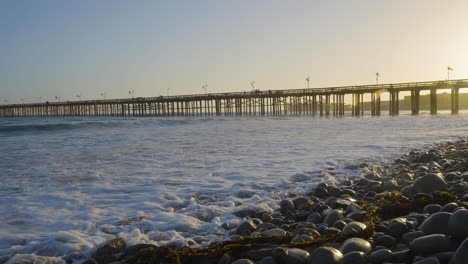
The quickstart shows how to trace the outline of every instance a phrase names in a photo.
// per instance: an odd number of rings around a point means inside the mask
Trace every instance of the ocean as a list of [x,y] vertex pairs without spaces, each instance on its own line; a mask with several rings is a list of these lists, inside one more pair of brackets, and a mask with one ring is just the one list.
[[20,253],[64,257],[73,255],[75,259],[86,259],[96,246],[115,236],[126,237],[129,245],[141,243],[162,245],[203,247],[216,240],[229,239],[229,235],[222,227],[223,222],[234,226],[242,220],[232,214],[240,208],[259,208],[273,210],[278,208],[278,201],[292,192],[308,192],[320,182],[335,183],[345,179],[359,177],[363,172],[351,166],[366,163],[388,163],[402,154],[415,148],[427,148],[439,142],[455,140],[468,134],[468,112],[455,117],[445,113],[437,116],[423,115],[415,117],[405,113],[397,117],[292,117],[176,117],[172,118],[82,117],[0,119],[0,258]]

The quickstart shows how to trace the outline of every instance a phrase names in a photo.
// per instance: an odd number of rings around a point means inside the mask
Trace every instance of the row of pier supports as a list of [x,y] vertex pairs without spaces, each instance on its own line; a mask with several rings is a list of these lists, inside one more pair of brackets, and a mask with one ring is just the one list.
[[[78,102],[62,103],[0,106],[0,116],[6,117],[27,116],[216,116],[224,115],[228,116],[263,115],[297,115],[344,116],[346,111],[350,111],[352,115],[357,116],[364,115],[364,94],[370,94],[371,99],[370,104],[371,116],[377,116],[381,115],[381,95],[383,91],[347,93],[351,96],[351,104],[345,105],[345,93],[328,93],[324,94],[277,96],[264,96],[260,97],[252,96],[229,98],[216,98],[212,99],[202,98],[165,101],[161,100],[147,101],[141,99],[122,102],[116,102],[111,100],[107,103],[98,102],[94,103],[82,103]],[[398,115],[400,109],[399,90],[389,90],[389,115]],[[411,91],[411,110],[414,115],[419,114],[420,104],[420,90],[415,89]],[[459,88],[453,87],[451,95],[451,108],[452,114],[457,114],[459,107]],[[430,89],[430,114],[437,114],[437,88]]]

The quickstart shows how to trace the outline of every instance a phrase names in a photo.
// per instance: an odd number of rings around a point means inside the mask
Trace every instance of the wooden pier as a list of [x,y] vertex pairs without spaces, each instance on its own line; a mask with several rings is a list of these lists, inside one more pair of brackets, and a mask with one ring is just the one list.
[[[468,87],[468,79],[461,79],[457,80],[422,82],[369,85],[298,89],[239,92],[231,93],[217,93],[175,96],[165,96],[142,98],[135,98],[100,100],[92,100],[22,104],[0,105],[0,117],[64,116],[236,116],[259,115],[300,115],[341,116],[345,115],[345,111],[350,111],[352,115],[359,116],[364,115],[364,94],[370,95],[371,101],[371,115],[378,117],[381,113],[381,96],[385,93],[389,93],[389,115],[399,115],[399,92],[411,92],[411,110],[414,115],[419,114],[419,97],[421,91],[430,91],[430,114],[437,115],[437,90],[444,89],[451,89],[451,114],[457,114],[459,110],[459,89]],[[352,104],[345,106],[345,95]]]

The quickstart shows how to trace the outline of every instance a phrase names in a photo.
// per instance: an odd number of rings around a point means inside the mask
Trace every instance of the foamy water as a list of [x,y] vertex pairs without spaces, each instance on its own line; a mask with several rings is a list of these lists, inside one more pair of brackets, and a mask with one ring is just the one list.
[[32,253],[45,256],[73,256],[77,260],[86,258],[95,246],[114,236],[125,236],[133,244],[142,243],[204,246],[215,240],[228,238],[221,224],[227,222],[234,225],[241,220],[231,213],[245,206],[256,206],[266,210],[276,210],[278,201],[290,191],[307,191],[321,181],[334,182],[360,173],[344,169],[346,165],[364,162],[387,162],[403,152],[467,135],[468,115],[455,116],[450,115],[413,117],[409,115],[394,117],[385,116],[378,118],[250,117],[170,118],[45,118],[0,119],[0,257],[22,253]]

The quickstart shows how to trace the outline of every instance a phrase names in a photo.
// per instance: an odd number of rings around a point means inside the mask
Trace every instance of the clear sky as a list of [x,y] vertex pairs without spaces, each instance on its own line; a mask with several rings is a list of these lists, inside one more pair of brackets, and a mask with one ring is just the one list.
[[107,99],[129,97],[128,90],[134,90],[135,97],[166,95],[168,87],[170,95],[203,93],[202,84],[208,84],[208,93],[251,90],[250,81],[254,80],[256,90],[281,89],[306,87],[305,78],[310,76],[310,87],[317,87],[375,83],[375,73],[379,71],[381,83],[438,80],[447,79],[447,65],[453,68],[450,78],[468,78],[468,1],[464,0],[344,0],[340,1],[286,0],[147,0],[75,0],[1,0],[0,8],[0,102],[17,103],[23,98],[25,102],[54,101],[54,96],[60,96],[62,100],[76,100],[78,94],[84,99],[102,98],[101,93],[105,93]]

